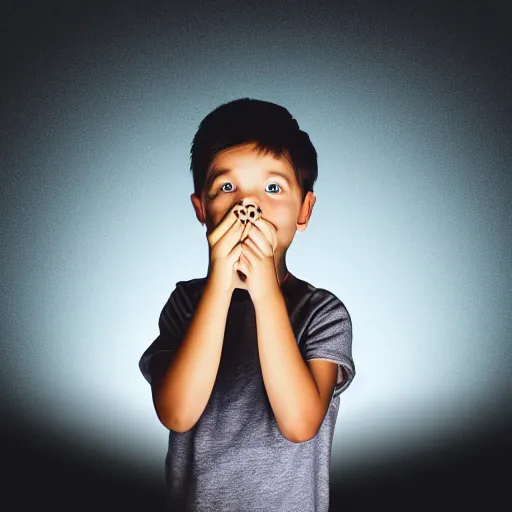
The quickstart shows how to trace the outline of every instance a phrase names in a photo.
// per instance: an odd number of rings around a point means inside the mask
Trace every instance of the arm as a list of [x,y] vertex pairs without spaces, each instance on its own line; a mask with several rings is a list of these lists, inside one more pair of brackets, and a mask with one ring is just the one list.
[[[265,388],[279,428],[284,437],[293,442],[304,442],[315,436],[325,416],[336,380],[336,364],[324,361],[312,363],[308,365],[304,362],[289,320],[286,304],[280,290],[269,297],[254,303],[255,311],[259,354]],[[313,374],[313,365],[318,379],[316,381]]]
[[198,420],[206,407],[212,391],[218,371],[222,350],[226,321],[231,298],[229,294],[218,290],[213,281],[208,280],[186,335],[178,350],[171,358],[162,356],[156,361],[153,369],[154,379],[152,387],[153,401],[158,418],[165,427],[176,432],[184,432],[190,430]]

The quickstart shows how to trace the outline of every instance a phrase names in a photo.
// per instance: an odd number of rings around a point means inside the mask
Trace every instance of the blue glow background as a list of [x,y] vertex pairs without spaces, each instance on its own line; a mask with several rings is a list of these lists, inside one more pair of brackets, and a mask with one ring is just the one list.
[[[319,178],[314,189],[318,200],[307,232],[297,234],[288,255],[288,266],[296,276],[335,293],[346,305],[353,319],[357,379],[342,397],[333,448],[332,506],[355,503],[359,511],[369,504],[368,489],[384,504],[401,505],[406,488],[424,491],[423,500],[465,488],[473,503],[485,497],[471,483],[491,481],[486,503],[499,495],[511,418],[510,335],[511,291],[511,104],[510,48],[504,1],[454,7],[450,3],[380,4],[376,2],[324,2],[322,8],[303,1],[237,5],[229,2],[193,3],[106,4],[86,2],[4,2],[1,36],[4,51],[0,112],[2,233],[1,404],[2,426],[13,484],[38,485],[38,501],[64,507],[64,488],[76,497],[85,481],[89,490],[80,503],[103,511],[125,499],[136,510],[158,510],[161,504],[167,433],[154,414],[149,387],[137,369],[139,356],[158,334],[157,317],[177,281],[206,275],[207,242],[190,203],[189,147],[200,120],[219,104],[242,96],[263,99],[285,105],[311,137],[319,156]],[[22,493],[19,510],[32,497]],[[57,493],[51,481],[65,482]]]

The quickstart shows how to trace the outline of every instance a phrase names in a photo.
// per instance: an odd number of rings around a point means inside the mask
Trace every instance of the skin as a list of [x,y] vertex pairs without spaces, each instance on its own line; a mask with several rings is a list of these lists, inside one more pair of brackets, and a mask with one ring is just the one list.
[[[284,156],[278,159],[269,154],[258,154],[253,143],[228,148],[218,153],[211,163],[207,175],[207,179],[214,169],[229,169],[230,173],[217,178],[209,190],[203,189],[200,198],[193,193],[191,199],[198,222],[206,225],[207,234],[211,233],[234,204],[240,200],[260,206],[262,213],[261,218],[251,230],[257,226],[274,249],[274,262],[279,285],[281,284],[288,271],[286,264],[286,253],[297,231],[303,232],[307,228],[316,200],[314,193],[309,191],[302,202],[302,192],[292,167]],[[285,173],[290,181],[290,185],[281,177],[267,174],[267,170],[275,170]],[[239,278],[234,287],[247,290],[249,286]]]

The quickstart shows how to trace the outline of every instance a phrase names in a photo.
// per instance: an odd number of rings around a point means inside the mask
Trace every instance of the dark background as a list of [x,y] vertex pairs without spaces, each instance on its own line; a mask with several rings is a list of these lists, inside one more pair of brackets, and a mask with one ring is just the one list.
[[[331,480],[331,510],[374,510],[379,507],[396,510],[505,510],[509,499],[512,448],[510,438],[511,421],[508,415],[462,443],[444,445],[394,464],[371,469],[341,481]],[[2,489],[2,507],[25,511],[42,508],[54,510],[143,511],[163,510],[165,499],[162,483],[152,481],[139,472],[109,465],[102,460],[101,454],[71,448],[50,433],[43,432],[3,416],[1,429],[3,478]]]
[[[208,19],[216,21],[217,5],[229,10],[228,2],[192,3],[130,3],[128,7],[120,2],[34,2],[18,1],[2,3],[0,33],[2,52],[1,98],[2,196],[4,202],[15,178],[9,171],[9,162],[15,161],[17,148],[22,148],[37,121],[35,117],[40,106],[32,88],[34,81],[44,81],[45,69],[54,70],[70,47],[87,39],[91,54],[108,50],[110,43],[128,31],[152,27],[150,38],[157,38],[166,23],[179,25],[181,17],[188,21],[176,35],[176,44],[198,25],[203,31]],[[508,508],[512,453],[510,439],[510,394],[499,405],[503,412],[499,418],[463,442],[444,445],[412,459],[360,473],[346,480],[331,482],[331,510],[374,510],[378,507],[397,510],[466,510]],[[366,2],[332,2],[332,16],[324,19],[322,25],[312,26],[312,30],[343,30],[343,19],[350,19],[352,38],[378,33],[389,45],[397,44],[397,51],[426,41],[438,54],[452,58],[455,66],[462,59],[470,63],[465,79],[471,82],[474,69],[485,70],[485,81],[496,94],[489,99],[490,122],[510,138],[511,91],[510,18],[507,2]],[[1,423],[2,490],[0,506],[4,510],[103,510],[144,511],[163,510],[164,491],[159,482],[151,482],[143,473],[107,465],[100,454],[71,447],[54,436],[10,412],[3,407]],[[307,17],[316,7],[302,3],[295,9],[291,1],[271,13],[289,23]],[[256,21],[263,22],[270,11],[259,1],[258,6],[248,3]],[[5,404],[16,382],[4,380],[2,394]],[[238,4],[233,3],[232,24],[236,28]],[[498,149],[509,159],[511,150],[510,144]],[[25,114],[33,108],[34,118]],[[2,223],[14,220],[6,215]]]

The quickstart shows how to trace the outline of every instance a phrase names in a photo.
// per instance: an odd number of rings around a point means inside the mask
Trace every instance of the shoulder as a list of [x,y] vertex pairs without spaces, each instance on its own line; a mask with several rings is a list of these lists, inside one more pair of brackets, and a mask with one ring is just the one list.
[[164,317],[172,315],[189,315],[196,307],[200,299],[206,283],[206,278],[197,278],[199,279],[184,280],[176,282],[175,287],[168,297],[162,309],[161,317]]
[[206,284],[206,278],[196,278],[188,280],[183,280],[176,282],[175,287],[172,293],[171,292],[171,297],[178,299],[186,299],[193,300],[201,295],[203,291]]
[[297,297],[307,309],[313,314],[320,312],[336,312],[336,314],[346,317],[350,320],[350,316],[347,308],[340,298],[333,292],[325,288],[317,287],[310,283],[294,276],[289,287],[290,297]]
[[188,293],[193,293],[202,292],[206,283],[206,277],[201,278],[195,278],[188,280],[183,280],[176,282],[175,287]]

